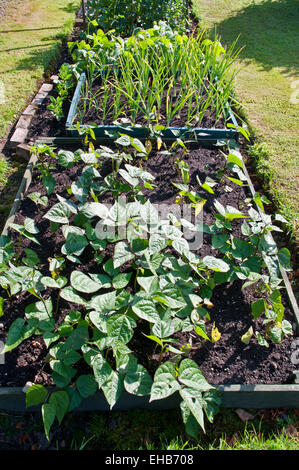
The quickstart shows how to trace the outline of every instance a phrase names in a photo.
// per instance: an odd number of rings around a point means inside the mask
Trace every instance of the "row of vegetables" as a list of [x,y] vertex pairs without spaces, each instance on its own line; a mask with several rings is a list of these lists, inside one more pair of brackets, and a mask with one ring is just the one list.
[[[202,33],[188,31],[185,5],[180,1],[159,2],[160,11],[152,1],[122,2],[100,2],[93,0],[89,2],[90,23],[84,39],[69,44],[74,63],[61,66],[56,95],[49,106],[58,119],[63,119],[62,103],[69,98],[79,77],[85,72],[87,81],[78,117],[80,124],[90,109],[95,110],[101,124],[109,121],[121,123],[124,130],[110,146],[97,146],[93,137],[95,124],[86,126],[80,150],[57,149],[37,144],[31,149],[37,160],[34,172],[35,191],[29,190],[9,234],[0,236],[0,256],[1,314],[9,327],[4,352],[10,354],[22,344],[38,337],[44,348],[44,367],[56,388],[50,390],[44,383],[34,383],[26,392],[26,406],[41,405],[47,439],[56,418],[60,424],[65,415],[101,389],[111,409],[124,393],[148,398],[149,402],[179,395],[183,420],[188,434],[195,438],[206,417],[211,423],[221,404],[221,393],[208,382],[190,353],[194,346],[221,341],[221,333],[213,321],[213,291],[218,286],[242,280],[244,289],[253,285],[261,295],[251,304],[253,326],[241,336],[244,344],[253,341],[266,348],[270,342],[278,343],[293,333],[291,323],[284,318],[285,309],[281,294],[280,266],[290,270],[290,253],[285,247],[278,250],[271,235],[271,231],[280,231],[281,215],[271,216],[265,213],[266,198],[258,194],[253,198],[246,192],[247,183],[242,160],[231,151],[223,152],[223,167],[202,181],[183,158],[176,158],[179,149],[187,156],[193,144],[177,139],[170,147],[157,136],[158,131],[171,125],[178,116],[183,117],[186,126],[199,126],[208,112],[218,121],[225,123],[227,103],[233,103],[233,66],[237,51],[224,50],[219,42],[207,40]],[[166,155],[177,176],[173,182],[177,212],[171,205],[164,215],[150,199],[164,183],[149,171],[146,164],[159,153]],[[226,180],[231,191],[242,191],[239,207],[220,204],[216,188],[222,188]],[[143,142],[125,133],[125,125],[145,125],[152,129],[154,137]],[[210,243],[208,255],[201,256],[201,246],[192,247],[184,236],[186,230],[193,235],[201,235],[206,243]],[[198,221],[208,204],[213,217],[209,224]],[[158,10],[167,22],[152,23]],[[69,183],[58,188],[58,181],[62,176]],[[191,210],[192,218],[183,217],[184,208]],[[93,83],[99,83],[97,91],[93,93]]]

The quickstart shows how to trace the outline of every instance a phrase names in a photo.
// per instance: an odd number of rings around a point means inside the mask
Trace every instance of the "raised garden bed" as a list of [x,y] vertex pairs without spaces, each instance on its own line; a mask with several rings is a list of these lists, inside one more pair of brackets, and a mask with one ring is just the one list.
[[[291,359],[294,336],[286,336],[280,344],[269,340],[269,348],[259,345],[256,338],[246,345],[240,338],[252,326],[251,302],[260,298],[253,285],[241,290],[241,279],[217,285],[210,300],[213,306],[208,311],[212,320],[207,322],[206,334],[210,337],[213,321],[221,334],[221,338],[215,342],[204,340],[194,332],[192,348],[186,356],[197,363],[208,382],[222,392],[222,405],[230,407],[241,406],[254,408],[297,407],[299,400],[299,384],[295,383],[294,366]],[[229,205],[236,207],[252,194],[245,185],[239,186],[232,180],[215,178],[215,174],[228,165],[225,157],[217,150],[194,147],[186,155],[182,149],[177,149],[174,155],[168,155],[161,151],[152,151],[150,157],[142,162],[142,168],[155,176],[156,189],[145,188],[144,193],[154,204],[161,203],[171,208],[180,191],[172,183],[180,183],[181,176],[174,159],[179,157],[189,165],[190,188],[206,199],[203,216],[204,224],[211,225],[215,209],[213,204],[216,200],[225,207]],[[15,349],[5,355],[5,364],[0,367],[0,408],[22,410],[25,406],[23,386],[29,381],[49,387],[54,385],[49,364],[44,361],[47,352],[42,337],[37,335],[36,341],[26,340]],[[74,195],[70,198],[67,190],[82,172],[82,162],[66,168],[58,165],[51,172],[56,182],[55,193],[50,195],[47,208],[40,207],[38,211],[31,198],[25,197],[18,207],[17,201],[10,221],[22,225],[26,217],[32,218],[41,232],[36,235],[42,245],[36,246],[25,237],[21,241],[19,255],[21,259],[25,249],[33,248],[41,261],[40,271],[47,276],[48,257],[60,256],[64,238],[60,230],[53,233],[49,230],[50,223],[42,216],[57,203],[56,193],[74,203]],[[178,405],[181,399],[178,393],[162,400],[149,402],[149,396],[133,396],[124,391],[114,408],[127,409],[138,406],[145,407],[171,408]],[[150,370],[152,377],[159,362],[153,341],[137,334],[131,345],[140,362],[146,367],[149,356],[152,362]],[[8,326],[20,315],[28,303],[34,302],[34,297],[26,291],[6,303],[6,316],[3,320],[4,327],[1,339],[5,340]],[[285,275],[286,291],[282,295],[284,318],[290,322],[295,336],[298,319],[298,309]],[[37,192],[46,197],[46,191],[38,177],[39,172],[35,169],[31,180],[32,160],[28,168],[19,197],[30,182],[27,194]],[[74,268],[86,273],[98,271],[98,266],[90,252],[85,252],[82,265],[73,264],[69,259],[63,274],[68,278]],[[105,409],[109,408],[102,391],[81,402],[80,409]],[[83,307],[62,298],[59,311],[54,319],[57,324],[61,322],[70,308],[82,311]],[[204,233],[204,244],[196,251],[202,257],[213,256],[217,250],[210,245],[212,234]],[[175,334],[176,346],[190,343],[190,332]],[[202,183],[212,177],[215,183],[208,187],[214,194],[199,187],[196,175]],[[100,265],[111,258],[113,251],[108,245],[101,254],[104,259]],[[80,362],[79,374],[87,374],[91,367]],[[240,225],[234,221],[233,236],[241,236]],[[101,169],[103,177],[111,171],[108,160]],[[101,197],[102,204],[112,202],[111,195],[107,194]],[[256,320],[255,328],[264,329],[262,317]],[[18,234],[11,230],[12,239],[18,246]],[[236,174],[227,168],[226,177],[235,178]],[[171,358],[173,354],[165,352],[163,362]],[[120,268],[123,273],[128,272],[128,263]],[[287,292],[291,298],[291,309],[288,303]],[[246,214],[249,207],[245,205],[242,211]],[[57,295],[52,288],[53,298],[57,300]],[[64,157],[59,159],[65,165]],[[244,175],[248,176],[243,166]]]
[[[143,37],[151,37],[146,40],[141,40],[142,35],[125,39],[123,43],[123,49],[119,53],[119,38],[112,38],[108,35],[93,36],[93,44],[80,41],[72,43],[72,54],[73,64],[65,66],[55,90],[50,95],[40,113],[34,118],[28,137],[33,140],[40,137],[71,137],[80,143],[82,134],[92,128],[94,139],[98,141],[115,139],[122,132],[140,139],[160,138],[164,141],[174,141],[179,138],[188,141],[197,141],[207,145],[224,145],[227,139],[238,140],[240,129],[229,104],[232,98],[231,86],[234,73],[230,69],[237,52],[233,50],[225,51],[217,41],[213,43],[203,40],[202,36],[190,37],[175,33],[162,22],[158,28],[142,31]],[[195,53],[188,77],[184,73],[186,57],[189,49],[199,51]],[[73,85],[72,73],[79,77],[69,108],[66,96]],[[155,47],[165,48],[162,56],[165,64],[156,64]],[[128,53],[132,55],[135,65],[133,70],[128,72],[129,64],[122,62]],[[145,63],[144,46],[148,59],[148,69],[144,72],[141,65]],[[127,93],[129,85],[125,81],[134,76],[131,85],[131,93]],[[153,96],[149,89],[161,88]],[[182,43],[187,53],[180,52]],[[219,54],[221,57],[219,63],[215,64]],[[171,69],[169,64],[178,61]],[[141,75],[144,82],[141,89]],[[169,69],[168,74],[162,71]]]
[[[130,49],[136,38],[131,38],[121,59],[112,88],[109,62],[118,46],[113,39],[109,44],[110,55],[101,55],[101,47],[108,44],[104,32],[93,36],[97,71],[101,73],[101,82],[92,79],[91,94],[96,94],[108,76],[107,110],[115,101],[118,89],[131,101],[128,110],[125,101],[117,103],[129,113],[109,114],[102,105],[99,113],[83,113],[85,121],[74,128],[82,103],[91,101],[81,94],[87,75],[81,73],[65,126],[64,118],[55,124],[35,119],[31,134],[38,142],[1,238],[1,339],[5,344],[5,362],[0,368],[0,408],[19,410],[41,405],[47,437],[55,416],[60,423],[65,413],[74,409],[127,409],[139,406],[165,409],[180,405],[188,433],[195,436],[199,425],[204,426],[204,413],[211,422],[219,406],[260,408],[298,407],[299,387],[293,356],[299,321],[298,307],[285,271],[291,269],[289,251],[274,242],[271,232],[280,231],[281,215],[266,215],[267,198],[255,193],[236,144],[240,130],[228,104],[232,81],[222,81],[215,58],[224,53],[223,71],[229,70],[234,54],[226,56],[219,43],[203,42],[203,51],[196,63],[201,70],[200,84],[196,83],[198,70],[189,71],[194,87],[191,94],[184,89],[184,74],[179,66],[169,78],[158,66],[163,90],[158,101],[142,100],[135,107],[137,84],[132,82],[133,94],[129,96],[130,73],[123,84],[117,79],[133,65],[121,60],[143,56],[143,50],[149,51],[153,43],[166,46],[168,64],[174,65],[172,50],[178,43],[177,58],[184,44],[192,45],[192,39],[174,34],[163,24],[138,37],[143,42],[141,49]],[[89,45],[79,42],[76,63],[63,68],[58,97],[66,96],[73,83],[72,71],[89,70],[89,59],[84,63]],[[62,118],[61,100],[51,97],[52,111]],[[95,143],[108,139],[110,146],[94,150]],[[141,60],[135,62],[131,75],[137,74]],[[150,65],[155,64],[155,53],[150,51]],[[153,87],[155,74],[148,74],[149,82]],[[193,111],[194,103],[202,107],[200,113]],[[56,144],[56,151],[42,144]],[[98,67],[102,59],[109,68]],[[188,60],[182,69],[187,74]],[[55,138],[49,129],[55,129]],[[176,107],[183,100],[184,106]]]
[[[223,119],[218,124],[218,128],[214,127],[214,121],[212,116],[207,116],[205,120],[205,126],[201,127],[186,127],[182,118],[180,118],[176,126],[166,126],[160,129],[156,134],[164,141],[174,141],[178,139],[204,143],[212,145],[216,143],[223,144],[229,139],[234,139],[238,142],[239,136],[238,124],[228,104],[225,111],[227,118],[227,123],[232,124],[233,128],[227,128]],[[153,136],[151,129],[141,124],[134,126],[130,125],[101,124],[96,122],[99,116],[94,116],[90,110],[90,116],[86,116],[84,123],[80,124],[80,132],[92,126],[96,139],[106,139],[110,136],[112,138],[122,133],[141,139],[146,139]],[[78,111],[82,94],[82,89],[84,88],[86,80],[86,74],[82,73],[75,90],[65,125],[67,136],[79,137],[79,132],[76,126]],[[114,97],[111,97],[112,102]]]

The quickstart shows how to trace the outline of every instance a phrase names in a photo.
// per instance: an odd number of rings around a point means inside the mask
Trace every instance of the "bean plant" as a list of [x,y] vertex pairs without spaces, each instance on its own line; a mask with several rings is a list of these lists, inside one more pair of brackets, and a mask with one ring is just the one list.
[[[290,269],[290,254],[286,248],[278,250],[270,237],[271,231],[280,229],[265,212],[262,199],[251,200],[247,216],[235,207],[224,206],[214,199],[214,222],[210,225],[196,225],[170,212],[165,218],[145,195],[143,190],[154,187],[156,178],[142,167],[142,159],[148,158],[148,151],[139,140],[123,135],[116,141],[117,151],[102,146],[96,150],[59,151],[54,160],[63,168],[80,165],[82,171],[67,190],[68,198],[56,193],[56,202],[39,208],[43,223],[47,222],[62,235],[63,241],[58,251],[43,264],[34,248],[41,235],[33,219],[25,219],[23,226],[11,223],[11,231],[31,239],[30,247],[22,251],[19,242],[13,243],[12,235],[0,237],[0,284],[9,297],[25,292],[28,300],[24,313],[11,323],[3,353],[10,351],[35,334],[41,336],[48,352],[47,361],[56,389],[50,390],[40,384],[33,384],[26,392],[26,407],[40,404],[47,438],[55,419],[61,423],[65,414],[77,408],[83,401],[101,390],[111,409],[124,392],[137,396],[148,397],[150,402],[166,399],[174,394],[179,395],[183,421],[189,434],[196,438],[200,426],[205,429],[205,418],[212,422],[221,404],[221,393],[207,381],[199,367],[188,355],[192,341],[200,347],[201,343],[219,341],[221,335],[211,317],[213,291],[216,285],[241,280],[244,287],[254,284],[265,291],[264,296],[252,304],[253,319],[264,316],[265,332],[250,330],[241,338],[245,343],[255,338],[261,346],[267,347],[269,341],[279,342],[292,333],[291,325],[284,318],[284,308],[281,301],[279,267]],[[185,226],[192,232],[202,231],[211,235],[214,254],[202,257],[191,249],[183,234]],[[154,347],[159,359],[140,357],[134,347],[135,342],[149,341]],[[190,204],[188,166],[183,162],[177,162],[185,190],[178,202],[185,200]],[[242,177],[242,162],[236,158],[227,157],[230,170]],[[114,163],[113,171],[105,176],[101,174],[109,158]],[[241,221],[242,238],[233,235],[233,223]],[[52,154],[52,149],[38,147],[34,150],[40,155]],[[197,185],[212,188],[218,183],[216,178]],[[91,256],[94,262],[91,268],[84,269],[86,256]],[[179,338],[181,331],[190,338],[188,344],[181,344]],[[113,195],[111,206],[102,202],[107,194]],[[61,315],[62,303],[69,306],[65,315]],[[1,311],[5,312],[5,298],[1,297]],[[105,254],[108,248],[111,255],[107,258]]]

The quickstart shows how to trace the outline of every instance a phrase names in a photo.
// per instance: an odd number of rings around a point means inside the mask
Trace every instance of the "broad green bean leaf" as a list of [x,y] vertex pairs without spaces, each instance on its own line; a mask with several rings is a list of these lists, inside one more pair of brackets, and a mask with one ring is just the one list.
[[283,320],[281,323],[283,333],[286,335],[292,335],[292,326],[290,322],[286,320]]
[[124,377],[115,371],[112,371],[112,372],[107,381],[102,385],[102,389],[107,401],[110,405],[110,409],[112,409],[114,405],[121,395],[123,391],[124,387]]
[[113,266],[113,260],[112,258],[108,258],[110,259],[103,265],[103,269],[104,269],[106,273],[112,277],[113,277],[120,272],[119,268],[116,268],[116,270]]
[[135,255],[130,251],[128,245],[124,242],[120,242],[115,245],[115,248],[113,260],[113,265],[114,269],[118,268],[127,262],[133,259],[134,259]]
[[247,332],[242,335],[241,340],[244,344],[248,345],[254,333],[253,330],[252,325],[247,331]]
[[212,256],[206,256],[203,258],[203,262],[205,266],[217,272],[226,272],[230,270],[230,266],[224,261],[221,259],[216,258]]
[[138,283],[148,294],[152,294],[157,292],[160,291],[159,280],[160,279],[156,276],[150,276],[146,277],[144,276],[140,276],[136,278]]
[[282,341],[283,337],[283,333],[282,328],[278,326],[274,326],[270,331],[270,335],[271,337],[275,343],[280,343]]
[[65,377],[54,371],[52,373],[52,378],[55,384],[58,388],[64,388],[69,385],[70,381],[71,383],[72,378],[71,376],[67,376]]
[[163,289],[161,285],[161,294],[158,294],[159,298],[155,295],[154,298],[168,306],[168,307],[176,309],[184,308],[187,304],[187,303],[179,287],[175,285],[171,284],[167,284],[169,285],[163,287]]
[[48,318],[52,316],[53,305],[52,302],[51,298],[48,299],[43,301],[40,301],[27,305],[25,309],[25,315],[27,319],[37,319],[38,321],[47,320],[48,320]]
[[201,392],[209,390],[213,388],[207,381],[204,376],[200,369],[196,363],[190,359],[184,359],[180,364],[179,368],[178,377],[179,381],[183,384],[193,389]]
[[93,375],[91,374],[88,374],[84,375],[80,375],[76,381],[76,385],[77,389],[82,397],[82,398],[86,398],[95,394],[98,388],[98,385]]
[[70,310],[68,314],[65,318],[64,321],[70,323],[77,323],[81,318],[81,312],[80,312],[76,310]]
[[27,248],[24,249],[26,255],[22,260],[25,264],[31,267],[35,267],[37,265],[41,263],[40,259],[36,253],[32,250]]
[[134,329],[136,325],[135,321],[131,318],[125,315],[121,314],[115,314],[110,317],[107,322],[107,333],[113,342],[120,342],[126,344],[130,341],[134,333]]
[[123,290],[117,295],[115,305],[115,310],[118,310],[124,307],[127,307],[131,302],[133,298],[129,291],[125,290]]
[[226,243],[229,239],[228,235],[224,234],[218,234],[220,235],[214,234],[212,237],[212,244],[213,248],[217,249],[222,247],[226,245]]
[[265,300],[263,299],[258,299],[258,300],[251,303],[251,308],[252,314],[255,319],[259,317],[262,313],[266,311],[267,305]]
[[49,400],[49,404],[53,405],[55,408],[55,414],[58,420],[58,421],[60,425],[63,419],[68,410],[69,404],[69,397],[66,391],[58,391],[52,393]]
[[192,414],[203,430],[205,430],[204,419],[204,415],[203,411],[204,401],[201,395],[198,391],[199,390],[188,387],[181,388],[179,392],[185,403],[190,410]]
[[103,314],[108,313],[110,313],[114,311],[116,307],[116,291],[111,291],[113,292],[107,292],[109,293],[99,295],[92,298],[88,305],[91,308],[97,310]]
[[143,396],[150,395],[151,391],[152,384],[153,382],[151,377],[144,367],[138,363],[136,369],[128,372],[125,377],[124,384],[126,391],[131,394],[139,396]]
[[231,206],[227,206],[226,208],[225,217],[227,220],[231,221],[235,219],[242,218],[248,218],[248,217],[244,215],[237,209]]
[[187,241],[183,238],[178,238],[172,242],[172,246],[175,250],[181,254],[184,254],[189,251],[189,246]]
[[205,391],[203,395],[204,405],[204,409],[207,417],[210,422],[213,423],[215,415],[220,411],[220,407],[222,400],[221,391],[220,393],[218,389],[213,389],[206,392]]
[[275,255],[277,252],[277,248],[276,244],[273,239],[271,235],[271,234],[268,233],[261,235],[260,240],[258,246],[259,251],[268,255]]
[[80,156],[80,157],[86,165],[87,164],[97,164],[98,162],[98,158],[95,153],[82,153]]
[[107,275],[103,274],[89,274],[89,275],[93,280],[95,282],[99,285],[100,285],[100,288],[110,288],[111,286],[111,281],[109,277]]
[[104,333],[107,333],[107,323],[108,317],[103,315],[98,311],[93,311],[89,313],[89,317],[91,321],[96,327],[99,330]]
[[70,211],[69,207],[61,202],[60,202],[56,204],[43,216],[53,222],[59,223],[62,224],[67,224],[69,223]]
[[108,217],[109,211],[107,207],[104,204],[95,202],[89,202],[84,205],[81,210],[83,213],[89,217],[96,216],[102,219],[106,219]]
[[216,200],[214,203],[214,205],[218,212],[223,216],[225,216],[226,212],[224,207],[220,202]]
[[182,237],[182,232],[176,226],[170,225],[163,225],[162,230],[164,235],[167,239],[174,240],[174,241]]
[[229,154],[227,157],[228,162],[233,163],[237,165],[241,168],[243,169],[244,167],[244,165],[241,159],[240,158],[233,154]]
[[78,391],[72,387],[68,387],[67,392],[69,396],[70,400],[69,408],[69,412],[70,412],[77,408],[82,402],[82,398]]
[[199,438],[198,437],[199,428],[199,424],[193,415],[190,409],[187,404],[183,401],[181,401],[180,405],[182,417],[183,421],[185,425],[186,433],[188,434],[195,439]]
[[251,244],[243,240],[238,239],[235,237],[233,237],[232,244],[232,254],[236,259],[240,259],[243,260],[249,258],[253,255],[255,251],[255,247]]
[[53,359],[55,360],[50,360],[50,365],[53,371],[60,375],[66,379],[72,379],[76,374],[76,369],[75,369],[70,365],[65,365],[63,361],[57,360]]
[[39,229],[37,228],[33,219],[26,217],[24,221],[24,227],[26,231],[32,234],[36,234],[39,233]]
[[148,199],[146,203],[140,206],[140,215],[146,224],[152,227],[156,227],[156,226],[159,222],[159,215],[157,210],[153,204],[152,205]]
[[14,256],[14,250],[13,243],[10,237],[1,234],[0,239],[0,264],[7,264],[10,259]]
[[207,334],[206,335],[205,327],[205,323],[203,322],[197,322],[196,326],[194,328],[195,333],[199,336],[207,340],[209,340],[209,338]]
[[123,374],[136,370],[137,366],[137,361],[136,357],[129,353],[130,354],[124,354],[118,351],[116,353],[116,367],[119,372]]
[[160,321],[160,317],[158,312],[153,301],[149,299],[144,299],[137,301],[132,307],[132,309],[136,315],[140,318],[152,323],[158,322]]
[[262,265],[262,259],[256,256],[251,256],[251,257],[240,265],[240,266],[244,267],[248,267],[252,272],[259,273],[261,269]]
[[88,328],[86,326],[82,326],[79,324],[75,330],[74,329],[70,335],[69,335],[65,341],[64,346],[65,351],[69,350],[77,350],[82,348],[82,346],[86,344],[89,340]]
[[120,137],[115,140],[115,143],[120,145],[123,146],[127,146],[131,145],[131,140],[130,136],[125,135],[121,135]]
[[134,188],[139,184],[139,178],[133,177],[128,173],[129,172],[123,169],[121,169],[120,168],[119,173],[126,182]]
[[9,227],[15,230],[19,233],[35,243],[39,245],[40,245],[40,243],[34,235],[27,231],[25,229],[22,225],[17,224],[13,223],[11,223],[10,222]]
[[287,271],[291,271],[292,270],[291,263],[291,255],[288,249],[284,247],[285,248],[280,248],[278,251],[278,257],[280,265]]
[[259,345],[267,347],[269,347],[269,345],[265,338],[257,331],[256,330],[255,335],[256,337]]
[[42,195],[38,192],[33,192],[29,194],[28,195],[27,197],[32,200],[35,204],[39,204],[43,206],[46,206],[48,202],[48,198],[45,196],[40,196]]
[[60,337],[59,333],[54,333],[50,331],[46,331],[43,335],[43,339],[48,349],[53,342],[57,341]]
[[79,181],[76,181],[72,183],[71,188],[72,193],[76,198],[79,202],[84,203],[89,193],[88,188],[83,186]]
[[274,282],[274,284],[279,284],[280,280],[280,271],[278,259],[276,257],[267,255],[263,252],[262,256],[265,263],[269,272],[269,274],[271,278]]
[[101,288],[101,285],[96,282],[87,275],[80,271],[73,271],[71,274],[70,281],[73,288],[77,291],[85,293],[93,293],[97,291]]
[[244,220],[241,226],[241,231],[244,236],[250,236],[251,234],[251,229],[247,222],[245,221]]
[[73,350],[69,350],[65,352],[63,356],[64,363],[67,365],[71,365],[77,363],[81,358],[81,356],[77,351]]
[[42,178],[42,182],[44,186],[47,190],[47,194],[50,195],[54,191],[56,184],[55,180],[51,174],[47,174],[49,175],[43,175]]
[[109,364],[103,357],[99,352],[92,360],[92,366],[94,374],[94,377],[97,383],[99,388],[101,388],[109,379],[113,371],[113,370]]
[[176,326],[174,321],[172,321],[171,311],[169,310],[168,310],[162,313],[161,313],[159,318],[154,324],[152,328],[152,333],[160,338],[167,338],[173,334],[176,330]]
[[132,275],[132,273],[119,273],[119,274],[115,276],[112,280],[113,287],[116,289],[121,289],[125,288],[128,284]]
[[165,398],[171,395],[180,389],[180,386],[176,379],[176,365],[169,361],[167,361],[159,366],[155,373],[154,377],[154,381],[151,390],[150,402],[151,401]]
[[76,204],[75,204],[61,196],[57,194],[57,197],[60,202],[61,203],[65,205],[70,211],[71,213],[76,214],[77,214],[78,210]]
[[58,152],[58,161],[59,165],[64,166],[62,167],[68,168],[72,166],[74,162],[78,160],[78,159],[74,153],[70,151],[64,150]]
[[80,235],[71,231],[67,233],[67,235],[63,253],[69,255],[75,255],[80,256],[88,244],[88,242],[85,236],[84,235]]
[[88,303],[86,300],[79,296],[75,290],[70,286],[67,286],[61,290],[60,296],[65,300],[71,303],[75,303],[77,304],[86,306]]
[[56,279],[53,278],[49,276],[44,276],[46,277],[41,278],[41,282],[44,286],[48,287],[61,289],[62,288],[67,284],[67,279],[64,277],[60,277]]
[[42,405],[42,415],[44,426],[46,436],[48,441],[50,441],[50,436],[49,434],[54,421],[56,416],[56,408],[54,404],[47,403]]
[[27,408],[33,406],[39,405],[45,401],[48,395],[48,391],[43,385],[37,384],[32,384],[34,385],[30,386],[26,392],[26,406]]

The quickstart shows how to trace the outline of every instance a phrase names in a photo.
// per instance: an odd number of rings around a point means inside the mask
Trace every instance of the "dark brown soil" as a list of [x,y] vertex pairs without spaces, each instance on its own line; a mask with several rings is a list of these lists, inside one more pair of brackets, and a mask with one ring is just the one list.
[[[208,331],[214,321],[222,335],[219,341],[215,343],[204,342],[188,333],[177,335],[178,345],[192,341],[192,349],[189,355],[197,362],[210,384],[252,384],[256,383],[273,384],[291,383],[294,366],[291,361],[291,344],[294,338],[286,338],[279,344],[271,343],[268,349],[261,346],[254,340],[247,346],[240,339],[252,324],[255,328],[263,332],[262,319],[253,325],[250,303],[260,297],[254,286],[241,291],[241,283],[236,281],[232,284],[216,286],[211,300],[214,306],[210,309],[211,322]],[[224,167],[225,159],[217,149],[192,148],[185,156],[182,149],[177,150],[173,156],[160,152],[153,151],[149,159],[143,163],[144,168],[156,176],[155,190],[147,190],[147,195],[153,203],[173,204],[178,191],[171,183],[181,181],[173,159],[177,157],[183,158],[189,165],[191,186],[203,197],[207,199],[203,213],[203,223],[212,224],[214,210],[213,202],[216,198],[221,204],[236,207],[248,196],[243,188],[239,189],[231,182],[219,182],[216,177],[216,171]],[[18,348],[5,355],[5,364],[0,366],[0,386],[23,386],[28,381],[51,385],[50,370],[48,365],[44,360],[47,353],[42,338],[34,338],[23,342]],[[35,250],[42,261],[42,272],[47,272],[48,258],[60,253],[64,239],[60,229],[54,233],[50,231],[49,221],[42,217],[57,200],[54,193],[49,199],[48,207],[37,212],[35,205],[29,198],[24,199],[16,216],[15,223],[22,223],[25,217],[33,217],[40,231],[37,237],[42,246],[33,245],[26,239],[22,240],[21,248],[31,247]],[[23,316],[25,306],[35,300],[30,294],[24,293],[16,298],[5,302],[5,316],[1,318],[0,333],[0,341],[5,341],[9,326],[16,317]],[[153,372],[159,358],[153,352],[153,343],[137,333],[129,346],[133,347],[139,361],[147,367],[150,358]],[[82,168],[79,164],[68,169],[57,167],[53,172],[56,182],[56,193],[68,198],[66,188],[79,176]],[[88,272],[98,272],[99,268],[94,260],[91,252],[86,249],[81,257],[82,263],[79,269]],[[218,182],[213,196],[198,187],[196,176],[203,182],[208,175]],[[202,256],[209,254],[217,255],[210,245],[210,235],[204,235],[203,245],[195,251]],[[78,310],[78,306],[61,301],[59,311],[56,317],[57,324],[61,322],[69,309],[74,308]],[[38,191],[44,195],[45,191],[35,170],[29,192]],[[292,322],[295,330],[294,319],[285,298],[285,318]],[[68,278],[73,268],[72,263],[68,262],[63,274]],[[109,244],[103,254],[105,260],[111,258],[112,248]],[[233,234],[240,237],[240,223],[235,220]],[[100,170],[103,177],[109,170],[107,165]],[[108,193],[101,202],[109,202],[111,198]],[[87,364],[82,364],[82,370],[88,370]],[[12,237],[16,242],[17,236],[12,231]],[[124,265],[121,270],[126,270],[129,266]],[[54,294],[51,299],[55,302]]]

